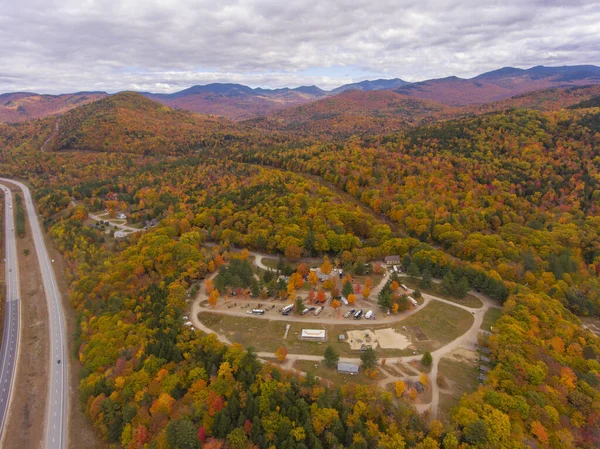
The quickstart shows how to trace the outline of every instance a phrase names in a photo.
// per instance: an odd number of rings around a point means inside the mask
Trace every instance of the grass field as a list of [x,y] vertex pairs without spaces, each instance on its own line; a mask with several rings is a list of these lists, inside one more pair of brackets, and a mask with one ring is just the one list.
[[443,374],[446,378],[447,388],[440,391],[439,417],[442,421],[449,422],[452,409],[458,405],[461,397],[466,393],[470,393],[476,390],[479,384],[477,379],[478,373],[477,364],[467,360],[459,361],[452,358],[442,358],[439,363],[439,373]]
[[491,331],[492,326],[496,323],[496,321],[502,317],[502,309],[492,307],[487,310],[484,317],[482,324],[480,328],[486,331]]
[[377,383],[378,379],[374,380],[365,375],[361,368],[357,375],[344,374],[338,373],[336,368],[329,368],[322,362],[318,363],[310,361],[296,361],[293,366],[297,369],[307,373],[310,372],[314,375],[330,381],[337,387],[350,383],[355,383],[364,385]]
[[429,294],[467,307],[476,308],[480,308],[484,305],[480,299],[468,293],[464,298],[457,298],[447,294],[442,289],[441,284],[435,284],[435,282],[431,288],[426,288],[426,289],[419,287],[419,279],[408,277],[402,277],[402,282],[412,289],[419,288],[421,292]]
[[[258,351],[273,352],[284,344],[290,353],[322,355],[327,345],[333,346],[344,357],[359,357],[359,351],[351,349],[348,343],[338,341],[338,336],[348,330],[357,330],[357,325],[350,326],[340,319],[340,324],[331,324],[276,321],[246,317],[238,317],[223,315],[213,312],[201,312],[198,318],[208,327],[245,347],[252,346]],[[364,321],[364,329],[376,330],[393,327],[398,332],[409,335],[418,352],[430,351],[436,349],[462,335],[472,324],[473,318],[470,312],[433,300],[428,306],[401,322],[387,323],[383,320],[377,321]],[[327,329],[328,341],[324,343],[301,341],[297,337],[303,328]],[[385,349],[377,348],[378,357],[404,356],[413,354],[413,349]],[[428,339],[421,341],[417,341],[417,326]],[[287,323],[291,326],[286,340],[283,339]],[[403,331],[402,326],[407,326],[408,331]]]
[[[431,351],[443,346],[465,333],[471,326],[474,320],[473,315],[467,311],[438,301],[431,301],[427,306],[417,313],[394,325],[397,330],[402,330],[402,326],[406,326],[411,336],[411,340],[416,347],[422,352],[427,350]],[[419,340],[416,328],[420,329],[427,338],[427,340]]]
[[[346,329],[343,325],[323,325],[315,323],[306,323],[264,320],[260,319],[241,317],[235,317],[204,312],[199,315],[199,319],[209,327],[219,333],[226,335],[231,341],[239,343],[246,347],[251,346],[258,351],[273,352],[282,345],[286,346],[289,353],[294,353],[316,355],[323,355],[326,347],[330,344],[343,356],[357,355],[358,351],[351,351],[348,344],[338,342],[338,335]],[[327,329],[328,341],[324,343],[301,341],[297,338],[303,328],[319,329]],[[287,323],[291,325],[286,341],[283,339]]]

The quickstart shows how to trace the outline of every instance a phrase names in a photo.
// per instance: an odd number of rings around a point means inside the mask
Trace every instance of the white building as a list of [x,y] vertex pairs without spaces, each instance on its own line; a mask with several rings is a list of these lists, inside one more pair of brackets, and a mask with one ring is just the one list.
[[337,371],[340,373],[356,375],[359,371],[359,366],[355,364],[339,362],[337,367]]
[[325,329],[303,329],[300,336],[300,340],[307,341],[318,341],[323,342],[327,341],[327,334]]

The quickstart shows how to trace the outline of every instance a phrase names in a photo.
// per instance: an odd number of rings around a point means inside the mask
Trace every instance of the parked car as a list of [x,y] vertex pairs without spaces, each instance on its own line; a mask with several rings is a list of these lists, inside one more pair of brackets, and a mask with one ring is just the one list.
[[288,306],[283,307],[281,311],[282,315],[288,315],[293,311],[294,307],[294,305],[292,304],[286,305]]

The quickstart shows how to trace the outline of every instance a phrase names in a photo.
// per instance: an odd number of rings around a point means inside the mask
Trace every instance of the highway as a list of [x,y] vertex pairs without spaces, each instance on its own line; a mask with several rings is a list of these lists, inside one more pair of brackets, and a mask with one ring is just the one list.
[[10,189],[4,186],[0,186],[4,192],[5,214],[4,240],[5,244],[5,267],[6,295],[4,328],[0,358],[0,447],[5,435],[5,429],[11,401],[18,357],[20,338],[20,287],[14,218],[14,209]]
[[36,252],[40,267],[49,314],[50,350],[49,383],[46,410],[46,419],[43,444],[43,449],[65,449],[67,445],[68,395],[68,354],[64,313],[62,306],[62,301],[51,262],[45,243],[42,231],[32,200],[29,190],[24,184],[10,179],[0,178],[0,181],[6,181],[18,186],[22,191],[23,201],[32,232]]

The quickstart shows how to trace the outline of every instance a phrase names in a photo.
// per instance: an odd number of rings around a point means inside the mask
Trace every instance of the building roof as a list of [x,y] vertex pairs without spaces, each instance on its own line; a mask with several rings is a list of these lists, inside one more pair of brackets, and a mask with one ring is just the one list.
[[400,256],[398,255],[393,255],[391,256],[386,256],[384,259],[384,260],[386,263],[391,262],[400,262]]
[[322,329],[302,329],[301,334],[301,338],[326,338],[326,330]]
[[339,362],[337,366],[337,370],[340,371],[357,374],[359,371],[359,366],[355,364]]

